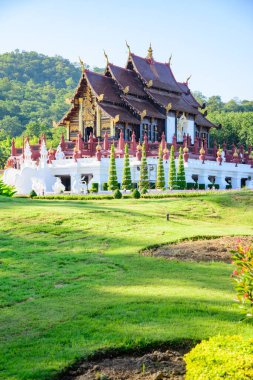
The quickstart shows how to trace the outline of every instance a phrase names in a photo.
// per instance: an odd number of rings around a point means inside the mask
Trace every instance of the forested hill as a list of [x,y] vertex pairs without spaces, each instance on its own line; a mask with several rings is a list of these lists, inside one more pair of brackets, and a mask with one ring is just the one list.
[[[79,64],[74,64],[60,56],[50,57],[34,52],[21,52],[17,50],[13,52],[0,55],[0,168],[8,157],[11,138],[28,134],[33,139],[37,138],[42,132],[46,132],[48,144],[57,145],[61,130],[52,128],[53,121],[59,121],[70,106],[64,100],[71,97],[80,77],[80,69]],[[240,101],[235,99],[224,104],[219,96],[206,98],[199,92],[195,92],[196,97],[207,104],[208,118],[217,124],[221,123],[223,127],[220,131],[213,131],[220,144],[225,139],[229,144],[234,143],[253,144],[253,101],[244,100]],[[17,144],[21,144],[22,138],[17,137]],[[98,67],[94,71],[102,71]]]

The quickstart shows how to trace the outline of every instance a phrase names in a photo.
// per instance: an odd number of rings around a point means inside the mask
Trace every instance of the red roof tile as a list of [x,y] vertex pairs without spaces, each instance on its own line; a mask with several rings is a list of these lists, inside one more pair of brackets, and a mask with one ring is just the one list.
[[122,122],[126,122],[134,124],[140,124],[140,120],[132,115],[126,108],[115,105],[110,104],[101,102],[100,104],[99,102],[99,107],[106,112],[109,116],[114,118],[115,116],[119,115],[119,121]]
[[148,100],[140,99],[129,96],[123,96],[123,99],[135,110],[140,114],[141,113],[145,110],[146,110],[146,116],[149,117],[153,117],[163,119],[165,119],[165,115],[158,111],[154,105],[149,101]]
[[151,79],[153,83],[152,87],[174,92],[181,93],[181,90],[170,68],[169,64],[157,62],[152,60],[147,59],[131,54],[131,58],[133,65],[135,69],[147,84]]
[[113,78],[118,82],[122,89],[125,89],[128,85],[129,89],[129,93],[139,96],[146,96],[146,94],[143,88],[143,84],[134,71],[126,69],[110,64],[109,63],[108,67]]
[[113,79],[109,77],[107,77],[102,74],[97,73],[87,70],[85,70],[85,76],[88,82],[96,96],[98,96],[102,94],[104,94],[104,96],[103,100],[115,103],[122,103],[122,101],[119,94],[119,91]]
[[217,128],[217,126],[215,125],[207,119],[199,112],[197,116],[195,121],[197,125],[206,127],[210,128],[213,127]]
[[187,84],[186,83],[182,83],[178,82],[179,85],[183,93],[183,98],[193,106],[199,108],[197,107],[201,107],[201,106],[198,102],[194,97],[191,92]]

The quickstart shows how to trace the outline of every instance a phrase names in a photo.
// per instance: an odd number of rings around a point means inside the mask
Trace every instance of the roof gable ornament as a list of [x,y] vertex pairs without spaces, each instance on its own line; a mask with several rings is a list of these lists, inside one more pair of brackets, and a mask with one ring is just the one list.
[[104,55],[106,59],[106,65],[109,65],[109,61],[108,56],[105,51],[104,49]]
[[172,55],[172,53],[169,58],[168,65],[170,66],[171,65]]
[[129,90],[129,86],[126,86],[123,90],[124,95],[125,94],[128,94]]
[[169,112],[172,107],[172,103],[168,103],[165,108],[167,113]]
[[147,113],[146,109],[145,109],[140,113],[141,119],[142,120],[143,120]]
[[190,75],[186,80],[186,84],[188,85],[190,78],[191,80],[192,75]]
[[147,59],[152,60],[153,60],[153,50],[151,44],[151,42],[148,50],[148,52]]
[[130,46],[127,42],[128,41],[124,41],[126,42],[126,44],[128,50],[129,56],[131,53]]
[[98,102],[99,102],[103,101],[104,97],[104,95],[102,92],[97,98]]
[[83,73],[85,69],[85,65],[82,59],[79,57],[79,60],[82,72]]
[[150,79],[147,84],[148,89],[149,88],[152,87],[153,83],[152,79],[151,81]]

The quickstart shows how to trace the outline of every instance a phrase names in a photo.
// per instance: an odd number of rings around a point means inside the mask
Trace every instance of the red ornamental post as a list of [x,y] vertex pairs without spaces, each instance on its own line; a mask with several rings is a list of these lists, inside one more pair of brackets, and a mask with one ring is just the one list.
[[174,134],[173,136],[172,143],[173,147],[174,145],[174,152],[176,152],[177,146],[177,141],[176,134]]
[[49,163],[51,164],[54,159],[55,161],[55,153],[54,149],[50,148],[48,152],[48,163]]
[[138,161],[141,161],[142,153],[142,148],[140,143],[138,144],[136,150],[137,148],[136,153],[136,157]]
[[120,134],[120,136],[118,144],[118,148],[121,152],[121,154],[124,150],[124,146],[125,144],[124,139],[123,132],[121,129]]
[[169,151],[167,147],[166,146],[163,150],[163,158],[164,160],[168,160],[169,158]]
[[185,147],[183,149],[183,158],[185,163],[189,162],[188,161],[189,155],[188,151],[189,153],[189,150],[186,144]]
[[98,161],[101,161],[102,156],[101,149],[102,149],[99,143],[96,148],[96,157]]
[[196,134],[194,141],[194,153],[197,154],[198,154],[199,146],[199,138]]
[[[84,144],[82,139],[82,135],[80,131],[78,134],[77,143],[77,147],[79,151],[82,151],[84,148]],[[91,135],[90,133],[89,143],[90,141],[92,136]],[[92,145],[93,143],[93,138],[92,140]]]
[[143,142],[145,146],[146,152],[148,151],[148,138],[146,132],[144,135],[144,142]]
[[88,147],[90,151],[90,156],[92,156],[93,150],[93,137],[92,133],[90,133],[88,143]]
[[108,134],[106,131],[104,137],[103,148],[104,150],[108,150],[109,149]]
[[238,155],[239,156],[237,152],[237,151],[236,147],[235,150],[233,154],[233,163],[234,161],[236,168],[238,165],[239,159]]
[[216,160],[219,164],[220,166],[222,163],[222,151],[220,148],[217,152],[217,156]]
[[[166,145],[165,135],[163,131],[161,138],[161,142],[162,150],[163,152],[164,150],[165,149],[167,144]],[[158,149],[159,151],[159,146]]]
[[16,154],[15,141],[14,137],[12,140],[11,149],[11,156],[15,156]]
[[136,136],[134,130],[132,134],[131,144],[131,148],[133,155],[136,150]]
[[205,150],[203,146],[203,142],[202,145],[202,146],[199,153],[200,153],[199,159],[203,162],[201,163],[204,164],[205,156]]

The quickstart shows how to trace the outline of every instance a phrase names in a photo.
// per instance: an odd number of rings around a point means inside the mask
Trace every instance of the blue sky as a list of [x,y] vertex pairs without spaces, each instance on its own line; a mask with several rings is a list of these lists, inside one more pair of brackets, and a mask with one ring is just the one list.
[[253,99],[253,0],[108,0],[0,0],[0,53],[18,49],[28,51],[32,50],[49,55],[60,55],[75,62],[79,55],[88,65],[103,67],[105,63],[103,49],[107,52],[110,61],[115,64],[125,65],[127,57],[126,39],[135,54],[145,56],[150,42],[152,43],[155,60],[163,62],[167,61],[172,52],[172,68],[178,81],[183,81],[192,73],[190,85],[193,90],[199,90],[208,96],[219,94],[225,101],[235,97]]

